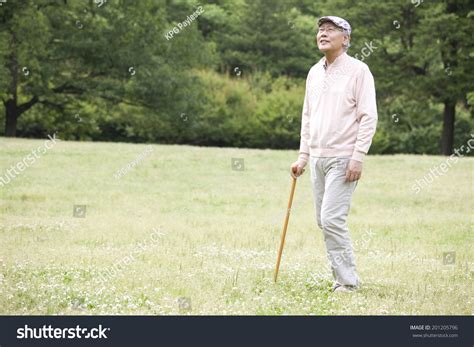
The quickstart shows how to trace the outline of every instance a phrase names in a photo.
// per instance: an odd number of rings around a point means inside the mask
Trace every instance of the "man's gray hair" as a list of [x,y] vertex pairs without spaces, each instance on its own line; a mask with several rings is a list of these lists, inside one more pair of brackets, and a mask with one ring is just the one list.
[[349,37],[349,39],[346,45],[344,42],[343,47],[344,51],[347,51],[351,45],[350,42],[350,33],[346,30],[344,28],[343,33]]

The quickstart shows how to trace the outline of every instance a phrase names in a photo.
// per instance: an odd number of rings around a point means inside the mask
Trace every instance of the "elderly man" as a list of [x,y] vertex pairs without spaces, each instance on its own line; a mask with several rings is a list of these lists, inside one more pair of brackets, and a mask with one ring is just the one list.
[[326,55],[310,69],[306,82],[306,90],[302,114],[300,150],[298,160],[291,165],[291,175],[296,178],[302,174],[309,158],[317,224],[323,231],[328,257],[335,280],[333,290],[337,292],[348,292],[358,289],[361,283],[356,270],[355,258],[346,220],[350,209],[351,198],[362,172],[363,160],[369,149],[376,129],[377,113],[374,79],[366,64],[350,56],[346,52],[350,45],[351,26],[346,20],[332,15],[318,19],[317,47]]

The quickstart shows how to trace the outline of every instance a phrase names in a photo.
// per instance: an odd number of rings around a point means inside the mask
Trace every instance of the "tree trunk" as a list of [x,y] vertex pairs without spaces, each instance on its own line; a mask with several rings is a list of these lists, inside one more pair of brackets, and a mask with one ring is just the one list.
[[448,156],[453,153],[454,133],[455,109],[455,101],[450,99],[444,100],[444,118],[442,138],[441,147],[441,154]]
[[15,104],[13,100],[8,100],[5,104],[5,108],[6,112],[5,117],[5,136],[8,137],[15,137],[16,135],[17,121],[19,114],[18,109]]
[[[441,153],[448,156],[453,153],[454,135],[455,112],[456,100],[457,100],[456,96],[450,93],[446,97],[444,101],[444,116],[441,146]],[[458,41],[452,37],[444,40],[445,49],[442,49],[441,53],[445,71],[448,68],[456,70],[458,63]],[[458,6],[457,1],[449,0],[446,3],[446,9],[448,14],[456,14],[458,11]],[[452,79],[450,83],[456,83]]]

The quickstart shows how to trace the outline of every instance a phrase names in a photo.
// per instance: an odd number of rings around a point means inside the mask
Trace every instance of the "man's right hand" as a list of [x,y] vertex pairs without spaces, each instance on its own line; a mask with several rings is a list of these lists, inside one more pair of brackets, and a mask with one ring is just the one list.
[[291,166],[290,173],[292,177],[296,179],[297,178],[303,174],[305,170],[304,169],[298,162],[294,162]]

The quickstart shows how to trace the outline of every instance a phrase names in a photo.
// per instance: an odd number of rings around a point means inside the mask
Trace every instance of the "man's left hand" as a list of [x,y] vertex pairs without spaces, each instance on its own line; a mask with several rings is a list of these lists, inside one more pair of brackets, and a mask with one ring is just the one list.
[[350,182],[359,180],[361,176],[362,170],[362,162],[357,161],[351,159],[347,167],[346,174],[346,182]]

